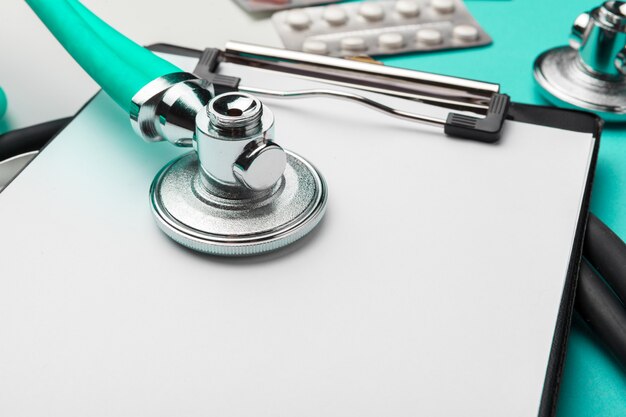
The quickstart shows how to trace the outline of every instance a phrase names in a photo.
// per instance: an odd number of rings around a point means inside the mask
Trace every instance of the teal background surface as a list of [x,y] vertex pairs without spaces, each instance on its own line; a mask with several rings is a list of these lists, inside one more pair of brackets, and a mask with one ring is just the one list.
[[[547,101],[543,99],[535,85],[532,73],[533,61],[538,54],[549,48],[566,44],[571,25],[578,14],[599,5],[601,1],[577,0],[514,0],[484,1],[470,0],[465,3],[474,16],[494,40],[492,45],[481,48],[423,54],[414,54],[382,59],[386,64],[420,70],[500,83],[502,92],[509,94],[514,101],[546,105]],[[582,320],[575,318],[570,338],[558,408],[558,417],[626,417],[626,374],[615,360],[588,329]],[[626,241],[626,123],[621,126],[605,126],[601,142],[599,158],[592,198],[592,211]]]

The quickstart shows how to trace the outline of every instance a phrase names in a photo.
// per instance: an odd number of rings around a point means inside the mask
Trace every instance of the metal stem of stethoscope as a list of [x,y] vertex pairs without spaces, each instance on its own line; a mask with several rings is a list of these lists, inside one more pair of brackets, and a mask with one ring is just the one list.
[[397,118],[437,127],[443,127],[446,122],[444,119],[416,114],[391,107],[374,100],[355,94],[337,90],[317,89],[286,91],[279,91],[261,88],[239,85],[239,91],[250,93],[260,96],[281,98],[284,99],[296,99],[314,97],[328,97],[346,100],[356,102],[369,107],[380,112]]

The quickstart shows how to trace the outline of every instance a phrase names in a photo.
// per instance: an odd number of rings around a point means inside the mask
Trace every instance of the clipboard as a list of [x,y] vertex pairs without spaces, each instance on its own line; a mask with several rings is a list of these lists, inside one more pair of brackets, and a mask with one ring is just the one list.
[[[136,199],[128,198],[132,189],[141,188],[142,184],[137,184],[139,177],[149,183],[150,177],[145,178],[144,171],[156,172],[155,166],[165,160],[175,157],[175,152],[164,146],[122,141],[133,135],[129,127],[120,122],[121,114],[106,97],[101,94],[88,104],[78,116],[74,123],[64,130],[0,196],[0,221],[2,230],[7,230],[4,238],[0,239],[0,247],[3,253],[10,255],[3,267],[0,293],[6,294],[3,300],[5,319],[0,319],[0,326],[12,340],[5,348],[0,350],[0,367],[13,377],[13,383],[7,380],[0,383],[3,391],[14,395],[0,400],[0,409],[8,410],[8,414],[19,415],[19,405],[30,394],[22,389],[32,382],[32,377],[18,376],[16,364],[21,364],[30,370],[45,369],[41,366],[55,361],[45,353],[45,347],[34,349],[31,345],[27,345],[25,339],[13,326],[42,330],[40,325],[30,326],[36,318],[29,317],[15,300],[21,298],[23,307],[35,302],[42,302],[57,325],[62,318],[71,319],[78,311],[66,311],[46,297],[47,294],[39,293],[30,299],[25,294],[28,286],[37,284],[44,273],[66,291],[77,284],[80,274],[84,274],[90,267],[94,269],[93,274],[100,277],[100,280],[90,281],[87,277],[70,296],[80,296],[81,291],[91,291],[98,287],[104,294],[102,301],[108,298],[121,304],[120,310],[127,313],[132,312],[134,307],[127,298],[116,299],[115,288],[104,285],[101,280],[106,273],[98,271],[99,268],[108,273],[115,271],[130,278],[134,274],[142,274],[141,262],[151,262],[144,257],[151,253],[142,248],[134,248],[142,259],[136,259],[131,246],[126,245],[137,242],[136,235],[146,233],[146,218],[149,218],[147,203],[143,210],[137,209]],[[233,401],[237,396],[233,392],[236,380],[229,379],[228,368],[221,368],[216,362],[202,363],[202,349],[195,349],[193,345],[188,346],[187,353],[197,360],[202,372],[186,376],[202,388],[222,386],[224,390],[210,394],[200,389],[184,401],[177,390],[177,396],[167,398],[167,401],[162,399],[168,397],[167,390],[159,391],[163,398],[152,398],[147,392],[134,392],[134,399],[124,399],[119,395],[111,392],[113,381],[107,381],[106,375],[101,374],[106,370],[93,364],[88,365],[93,354],[108,357],[106,353],[95,348],[95,343],[86,343],[85,357],[80,357],[79,351],[72,352],[79,355],[77,358],[71,355],[57,357],[60,365],[70,370],[66,376],[89,386],[89,381],[97,383],[93,386],[100,388],[100,393],[85,388],[85,398],[93,400],[106,394],[113,398],[111,403],[101,402],[108,414],[128,414],[130,411],[141,414],[147,410],[157,411],[153,408],[157,403],[163,415],[176,411],[192,415],[220,412],[222,415],[249,415],[254,412],[257,415],[276,415],[288,410],[302,410],[302,415],[319,415],[320,413],[329,415],[351,415],[367,404],[372,414],[386,407],[398,415],[430,411],[429,415],[439,415],[454,408],[442,403],[439,408],[419,409],[423,404],[415,403],[411,396],[412,390],[406,388],[406,392],[387,392],[382,384],[374,379],[364,382],[363,393],[379,393],[376,388],[380,388],[384,394],[379,401],[358,395],[358,390],[333,385],[333,378],[315,373],[315,369],[306,367],[297,368],[310,373],[300,379],[287,369],[272,369],[272,365],[284,363],[295,367],[298,365],[297,357],[289,358],[285,362],[281,358],[256,358],[269,360],[267,363],[256,364],[253,361],[244,364],[258,371],[274,372],[273,376],[265,375],[265,379],[258,375],[248,374],[244,366],[236,367],[235,357],[230,357],[224,361],[235,369],[229,369],[239,375],[247,375],[249,380],[239,380],[239,388],[250,396],[239,401],[236,405]],[[582,179],[575,223],[573,226],[566,271],[560,286],[560,293],[556,307],[553,329],[550,334],[551,347],[548,353],[547,366],[543,374],[541,386],[536,387],[539,390],[539,400],[536,403],[524,403],[524,408],[510,409],[510,416],[553,416],[571,318],[576,277],[582,253],[582,241],[599,144],[601,125],[599,119],[587,113],[512,103],[509,112],[509,122],[519,123],[514,125],[526,130],[530,125],[548,128],[546,131],[551,135],[562,135],[559,140],[567,140],[570,136],[580,138],[586,137],[590,148],[587,150],[586,172],[580,173]],[[86,174],[77,181],[75,170],[88,172],[91,164],[78,152],[68,156],[71,141],[76,146],[78,136],[84,136],[85,123],[91,123],[97,119],[89,119],[96,116],[99,124],[93,128],[105,128],[112,137],[119,137],[120,140],[113,139],[116,145],[125,147],[113,165],[131,174],[133,171],[142,171],[141,175],[128,175],[128,184],[119,187],[119,184],[99,184],[103,192],[117,190],[117,198],[98,200],[99,191],[88,195],[73,195],[93,188],[88,184],[92,179]],[[170,260],[179,266],[186,263],[203,263],[206,268],[231,273],[241,268],[247,271],[261,270],[262,276],[277,264],[279,272],[284,266],[297,261],[299,263],[303,262],[306,267],[313,268],[313,265],[321,260],[313,257],[314,248],[324,247],[324,238],[329,228],[337,225],[331,220],[322,225],[322,230],[306,239],[294,248],[278,254],[239,262],[206,258],[168,244],[157,230],[144,238],[151,242],[156,239],[163,239],[158,246],[165,251],[156,255],[165,258],[168,251],[175,251],[176,261]],[[466,393],[455,391],[453,381],[437,380],[437,367],[429,368],[425,374],[414,375],[414,379],[407,379],[404,383],[385,380],[385,377],[395,374],[390,371],[381,376],[378,381],[384,381],[398,391],[409,385],[406,382],[423,380],[417,384],[422,389],[429,387],[424,381],[431,381],[434,390],[431,392],[413,393],[423,401],[428,401],[428,395],[469,400],[473,396],[472,389],[476,388],[468,385]],[[62,409],[66,416],[90,411],[90,405],[81,401],[69,405],[60,401],[67,400],[70,393],[66,389],[79,387],[66,381],[57,381],[56,396],[60,399],[47,409],[61,413]],[[175,59],[174,55],[182,57],[181,65],[188,65],[198,58],[201,52],[167,45],[157,45],[155,51],[167,54]],[[242,296],[249,295],[250,289],[244,284],[249,283],[241,278],[233,278],[230,282],[220,280],[220,283],[211,289],[229,290],[229,300],[233,302],[237,300],[235,296],[239,290]],[[468,155],[475,155],[480,148],[481,152],[491,152],[504,145],[468,144],[462,141],[446,138],[440,134],[440,141],[448,141],[446,145],[467,146]],[[108,307],[103,303],[98,310],[89,311],[85,316],[95,318],[101,326],[106,326],[108,320],[118,323],[124,318],[110,312],[109,315],[104,312]],[[468,416],[480,413],[489,416],[490,410],[497,410],[498,408],[482,397],[483,403],[469,403],[464,406]],[[366,110],[361,113],[358,108],[350,107],[350,111],[343,114],[338,119],[357,111],[363,118],[358,121],[371,129],[398,129],[387,124],[383,119],[373,120],[379,126],[367,125],[370,113]],[[198,293],[208,289],[205,276],[204,280],[194,274],[192,277],[180,277],[182,287],[191,292],[196,284]],[[88,148],[95,159],[112,155],[108,153],[110,144],[97,137]],[[333,183],[355,181],[348,169],[343,177],[338,172],[328,178],[331,190],[331,206],[328,208],[331,218],[338,208],[333,208]],[[278,137],[280,141],[281,118],[292,115],[291,106],[284,106],[271,100],[271,106],[277,115]],[[26,254],[34,241],[40,243],[62,241],[58,248],[38,247],[35,261],[29,263]],[[245,337],[241,335],[229,334],[239,342],[248,340],[252,346],[256,343],[263,345],[261,350],[268,355],[269,348],[262,334],[255,334],[254,337]],[[208,378],[209,370],[220,370],[225,373],[222,376],[229,382],[225,384],[202,382],[202,375]],[[377,142],[367,137],[363,147],[351,161],[372,153],[373,149],[379,151]],[[40,197],[38,201],[51,211],[34,217],[31,215],[40,211],[28,206],[36,190]],[[86,264],[81,264],[80,260],[71,260],[78,254],[80,256],[89,252],[85,251],[84,246],[91,247],[89,253],[100,252],[101,256],[94,256]],[[491,388],[501,383],[491,379],[498,374],[486,371],[481,375],[475,375],[475,381],[479,385],[481,380],[491,380]],[[53,392],[55,384],[48,380],[47,383],[30,384],[34,393],[40,393],[51,388]],[[358,264],[359,254],[346,251],[349,262],[340,269],[344,272],[350,270],[351,264]],[[47,342],[55,341],[63,346],[64,340],[56,338],[45,331],[33,336]],[[102,233],[109,227],[115,233],[125,229],[125,234],[117,237],[120,246],[113,248],[109,246],[115,242],[114,237]],[[272,312],[271,306],[261,304],[257,306],[259,315],[272,317],[277,311]],[[136,388],[143,377],[134,372],[119,377],[126,377],[137,384],[123,385]],[[360,293],[361,298],[353,299],[357,306],[364,308],[372,305],[364,302],[371,293]],[[292,345],[301,348],[306,345],[306,335],[297,332],[292,337],[301,338]],[[48,179],[53,190],[41,190],[42,179],[46,172],[51,173]],[[431,141],[433,133],[426,127],[422,138],[416,133],[415,140]],[[382,362],[398,365],[399,363],[382,357],[386,351],[383,348],[392,349],[392,346],[379,346]],[[352,393],[352,401],[344,401],[333,394],[335,392]],[[66,340],[75,342],[81,338],[72,336],[70,329],[74,327],[70,324],[62,333],[68,333]],[[241,345],[231,346],[232,349],[242,349],[240,357],[249,359],[255,357],[249,351],[246,357],[245,350]],[[56,170],[67,156],[66,163],[75,164],[74,169]],[[163,268],[163,276],[173,273],[165,260],[158,261]],[[218,405],[206,405],[206,395],[218,402],[221,395],[223,402]],[[336,369],[329,367],[326,371],[335,376],[341,374],[347,381],[356,382],[341,372],[333,374]],[[114,328],[107,329],[117,337],[128,335],[129,328],[117,333]],[[82,206],[77,198],[86,197],[97,200]],[[412,248],[398,248],[406,255],[418,256]],[[57,377],[66,375],[61,369],[54,368],[49,374]],[[451,316],[443,322],[454,322],[453,316],[468,312],[450,311]],[[334,154],[332,149],[327,149],[329,160],[335,160],[342,156]],[[164,312],[158,313],[157,306],[152,306],[160,320],[168,320]],[[100,372],[98,377],[81,372],[81,368]],[[372,236],[377,231],[356,236],[360,239],[373,239]],[[64,301],[62,291],[53,294],[59,303]],[[126,226],[121,229],[113,225],[127,214],[128,217],[120,221]],[[7,277],[16,276],[24,280],[19,284],[12,282]],[[366,290],[375,292],[380,282],[370,282],[371,287]],[[426,330],[442,337],[446,336],[433,330],[437,327],[426,326]],[[365,372],[366,375],[374,375],[376,370],[383,372],[370,363],[370,373]],[[408,190],[411,195],[414,190],[409,186],[397,188],[394,192]],[[298,147],[298,141],[291,137],[287,146]],[[307,390],[313,399],[308,403],[302,401]],[[359,373],[358,363],[347,367],[350,371]],[[416,210],[419,213],[419,204],[404,213],[409,216]],[[173,324],[166,327],[172,331],[172,336],[184,336],[172,328]],[[96,224],[96,237],[91,236],[90,224]],[[389,296],[391,298],[400,296],[403,292],[396,289]],[[315,328],[314,318],[308,317],[304,321]],[[401,129],[413,129],[419,132],[420,128],[405,124]],[[510,398],[492,399],[493,402],[506,401],[515,404]],[[393,340],[402,340],[398,334],[385,335]],[[338,292],[348,294],[350,289],[339,286]],[[191,311],[177,318],[185,317],[193,322]],[[326,317],[319,325],[332,323],[332,318]],[[176,288],[175,282],[167,281],[168,288],[174,290]],[[284,285],[299,281],[297,279],[280,281]],[[358,352],[355,352],[355,357],[365,360],[374,356],[358,356]],[[490,253],[479,253],[486,261],[489,260]],[[424,326],[424,320],[415,320],[415,326]],[[504,139],[506,140],[512,129],[505,128]],[[474,342],[473,349],[480,349],[480,340]],[[319,383],[307,385],[307,380],[317,379]],[[99,340],[96,335],[100,333],[92,331],[86,333]],[[330,355],[332,349],[325,350],[323,346],[316,347]],[[171,367],[176,361],[173,357],[167,357]],[[118,352],[111,355],[118,360],[123,356]],[[18,354],[16,359],[16,350],[26,351],[23,357]],[[305,155],[316,154],[312,146]],[[394,243],[383,239],[379,244],[384,245]],[[461,375],[467,381],[472,380],[472,375]],[[290,397],[290,388],[300,396]],[[291,304],[281,298],[283,308]],[[133,371],[144,371],[150,367],[140,367]],[[100,302],[97,296],[90,300],[96,304]],[[54,346],[51,349],[57,356],[60,352]],[[420,347],[421,344],[414,340],[407,341]],[[395,139],[393,137],[383,138],[386,143]],[[261,299],[252,297],[247,300],[261,302]],[[310,156],[314,164],[320,157]],[[385,305],[390,307],[393,303],[388,298]],[[487,391],[475,391],[483,397]],[[330,335],[326,334],[326,342],[331,343]],[[43,358],[38,358],[32,353],[39,352]],[[226,328],[214,323],[219,329],[226,331]],[[188,329],[190,331],[199,330],[192,325]],[[117,338],[113,346],[124,341]],[[257,74],[261,79],[266,76],[263,72]],[[101,162],[95,162],[96,167],[103,167]],[[358,146],[360,141],[355,139],[353,146]],[[373,206],[374,213],[382,206]],[[325,363],[318,357],[317,365]],[[553,140],[550,135],[546,137],[546,142]],[[412,178],[402,178],[412,184]],[[130,268],[125,274],[120,268]],[[380,187],[374,187],[374,192],[381,191]],[[315,339],[308,340],[309,344],[315,344]],[[328,357],[329,363],[338,358]],[[93,175],[101,179],[107,175]],[[77,303],[74,307],[82,305],[87,301]],[[156,357],[149,358],[156,365]],[[404,399],[394,403],[390,399]],[[470,210],[460,206],[459,211]],[[45,289],[54,292],[54,286]],[[337,312],[335,304],[330,311]],[[344,350],[350,341],[344,341]],[[183,367],[189,371],[189,362]],[[261,394],[267,389],[267,398]],[[439,283],[427,288],[435,289]],[[156,294],[160,290],[148,289]],[[505,390],[499,394],[512,394]],[[410,364],[412,359],[407,357],[406,362]],[[173,342],[172,347],[182,347]],[[165,386],[171,388],[174,385],[166,383]],[[46,394],[44,398],[50,400],[51,396]],[[350,298],[343,301],[350,305]],[[339,333],[332,333],[336,337],[342,336]],[[348,361],[348,356],[342,356],[343,360]],[[511,358],[510,364],[515,363],[515,358]],[[272,299],[269,293],[265,301]],[[402,307],[410,310],[410,304]],[[76,319],[82,325],[87,325],[79,319]],[[15,359],[12,364],[6,358]],[[116,372],[120,372],[120,368],[114,366]],[[334,389],[322,389],[326,385]],[[324,315],[323,309],[316,314]],[[373,195],[372,197],[384,195],[384,193]],[[528,342],[536,348],[538,344]],[[139,279],[138,284],[147,282]],[[139,302],[145,307],[150,304]],[[454,160],[448,162],[454,167]],[[26,219],[33,219],[29,225]],[[100,262],[94,266],[94,259]],[[365,316],[371,319],[375,314]],[[158,372],[153,376],[162,377]],[[402,369],[398,369],[398,374],[402,374]],[[417,407],[411,411],[410,405]],[[283,274],[291,274],[290,272],[282,271]],[[149,324],[154,325],[152,320],[148,320]],[[224,355],[229,351],[221,350]],[[306,108],[315,112],[315,108]],[[383,171],[380,166],[374,168]],[[346,282],[346,286],[355,282]],[[323,300],[323,294],[317,294]],[[182,303],[173,303],[180,307]],[[278,333],[277,329],[268,329]],[[132,369],[132,363],[126,365]],[[315,294],[315,289],[308,289]],[[278,291],[279,295],[288,296]],[[45,310],[38,310],[41,315]],[[348,314],[343,319],[352,317]],[[324,329],[317,329],[322,334]],[[314,351],[307,351],[314,356]],[[427,191],[420,192],[426,196]],[[342,217],[343,222],[349,219]],[[354,231],[361,228],[355,226]],[[280,339],[272,339],[273,343]],[[184,373],[177,377],[185,377]],[[320,111],[323,112],[324,102]],[[304,153],[301,149],[294,150]],[[253,407],[260,404],[261,408]],[[26,407],[24,410],[37,406]],[[317,128],[316,122],[312,128]],[[108,205],[102,209],[102,204]],[[77,222],[83,226],[77,227]],[[41,230],[44,224],[46,230]],[[68,262],[73,268],[68,268]],[[358,292],[358,286],[353,289]],[[132,292],[139,289],[129,289]],[[219,304],[217,299],[211,299]],[[235,320],[241,326],[242,322]],[[358,339],[359,334],[353,334]],[[269,388],[264,387],[264,381]],[[478,278],[469,276],[468,279]],[[393,287],[394,280],[390,280]],[[238,306],[245,310],[245,306]],[[379,327],[382,332],[384,326]],[[118,285],[121,281],[115,280]],[[383,335],[376,341],[384,338]],[[335,366],[341,365],[338,361]],[[460,346],[464,343],[461,339]],[[446,389],[451,391],[441,392]],[[347,208],[353,210],[353,206]]]

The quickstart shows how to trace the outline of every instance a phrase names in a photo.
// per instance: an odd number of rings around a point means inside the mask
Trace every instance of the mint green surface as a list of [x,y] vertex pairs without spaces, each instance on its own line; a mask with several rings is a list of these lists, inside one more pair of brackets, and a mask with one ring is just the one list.
[[[465,2],[469,9],[494,40],[492,45],[482,48],[385,58],[384,63],[391,65],[500,83],[502,92],[509,94],[515,101],[538,104],[547,104],[535,87],[532,74],[533,61],[540,52],[553,47],[566,44],[571,25],[577,15],[600,4],[601,0],[537,0],[481,1],[474,0]],[[557,417],[626,417],[626,374],[613,358],[579,320],[575,320],[569,344]],[[626,241],[626,124],[619,126],[607,126],[603,132],[592,200],[592,211]]]
[[178,67],[168,61],[161,58],[150,51],[138,45],[114,29],[94,14],[77,0],[66,0],[74,9],[94,32],[128,64],[146,74],[147,78],[152,80],[166,74],[182,71]]
[[[1,119],[6,110],[7,106],[7,101],[6,96],[1,87],[0,89],[0,117]],[[2,133],[1,131],[0,134]]]
[[76,11],[72,5],[64,0],[26,0],[27,3],[64,47],[93,79],[125,110],[129,109],[131,98],[145,85],[159,76],[172,71],[170,66],[163,65],[156,68],[153,61],[145,62],[146,65],[137,67],[130,57],[128,62],[124,59],[136,52],[138,56],[143,56],[142,48],[136,44],[132,48],[129,43],[124,43],[124,47],[118,51],[115,47],[121,44],[120,38],[116,37],[110,47],[108,41],[103,40],[111,33],[100,35],[94,31]]

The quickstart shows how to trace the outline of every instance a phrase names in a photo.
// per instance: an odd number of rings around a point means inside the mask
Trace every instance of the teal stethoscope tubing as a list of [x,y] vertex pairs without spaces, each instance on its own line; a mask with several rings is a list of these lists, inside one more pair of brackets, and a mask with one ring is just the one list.
[[126,37],[103,21],[77,0],[64,0],[69,3],[93,31],[126,62],[145,73],[152,80],[166,74],[181,71],[178,67],[165,60],[160,58],[148,50],[138,45],[134,42]]
[[1,87],[0,89],[0,117],[1,119],[6,110],[7,106],[7,101],[6,96]]
[[178,67],[162,59],[123,36],[98,18],[76,0],[25,0],[52,33],[79,64],[125,111],[129,110],[132,97],[147,84],[157,78],[166,74],[181,71]]

